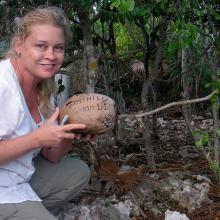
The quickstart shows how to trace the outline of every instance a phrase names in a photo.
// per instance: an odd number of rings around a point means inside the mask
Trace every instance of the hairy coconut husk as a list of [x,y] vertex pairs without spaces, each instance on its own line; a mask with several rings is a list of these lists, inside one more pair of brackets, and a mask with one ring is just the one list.
[[84,94],[75,95],[68,99],[64,106],[61,108],[59,118],[61,122],[65,115],[68,115],[68,119],[67,123],[78,124],[86,124],[86,129],[81,130],[77,132],[84,133],[99,134],[104,133],[114,128],[116,121],[116,116],[117,118],[116,111],[115,102],[109,97],[101,94],[95,93],[87,93],[89,94],[82,93]]

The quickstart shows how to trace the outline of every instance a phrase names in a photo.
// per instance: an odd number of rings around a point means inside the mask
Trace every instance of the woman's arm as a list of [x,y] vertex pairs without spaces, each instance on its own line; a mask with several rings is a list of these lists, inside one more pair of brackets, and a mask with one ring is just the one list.
[[2,165],[8,162],[16,159],[20,157],[31,150],[40,147],[39,142],[37,138],[31,133],[29,134],[15,138],[11,140],[1,140],[0,143],[0,165]]
[[[50,148],[52,149],[50,154],[44,154],[48,160],[51,160],[52,162],[56,162],[68,151],[70,144],[73,139],[77,138],[77,135],[71,132],[75,129],[84,129],[86,126],[83,124],[72,124],[64,125],[60,126],[55,123],[59,114],[59,109],[57,108],[53,115],[52,115],[50,119],[39,128],[33,131],[28,134],[15,138],[11,140],[4,140],[0,141],[0,164],[4,164],[8,162],[16,159],[20,157],[31,150],[41,147],[46,149]],[[65,147],[60,146],[67,143]],[[42,150],[45,151],[47,150]]]
[[[41,154],[50,161],[55,163],[60,161],[71,149],[73,140],[65,139],[64,139],[60,145],[60,147],[56,148],[44,148],[41,150]],[[87,134],[87,135],[82,136],[79,134],[75,134],[75,138],[74,139],[85,141],[90,141],[88,140],[94,141],[96,139],[96,135]]]
[[60,147],[56,148],[46,147],[48,148],[42,148],[41,153],[43,156],[51,162],[56,163],[58,162],[70,151],[72,143],[72,140],[66,139],[64,140],[63,140]]

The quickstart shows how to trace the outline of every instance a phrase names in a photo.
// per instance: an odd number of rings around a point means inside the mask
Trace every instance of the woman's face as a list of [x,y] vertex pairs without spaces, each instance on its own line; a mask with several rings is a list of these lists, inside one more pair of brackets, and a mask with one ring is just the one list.
[[64,53],[65,39],[63,31],[61,28],[48,24],[41,25],[33,25],[30,30],[30,34],[26,37],[24,41],[18,40],[16,47],[16,51],[20,54],[19,59],[19,66],[21,70],[22,74],[31,74],[35,78],[39,80],[51,78],[55,73],[57,71],[58,71],[62,64],[64,59]]

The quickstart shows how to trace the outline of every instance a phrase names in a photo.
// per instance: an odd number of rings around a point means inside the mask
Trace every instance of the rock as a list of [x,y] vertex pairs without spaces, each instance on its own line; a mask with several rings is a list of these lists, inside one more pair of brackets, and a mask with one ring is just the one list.
[[130,220],[129,216],[122,214],[119,210],[112,206],[108,207],[94,207],[91,211],[91,220]]
[[65,115],[68,115],[68,123],[79,124],[86,124],[87,128],[77,132],[81,133],[85,133],[98,134],[104,133],[114,128],[116,121],[116,111],[115,102],[110,98],[104,95],[95,93],[87,93],[89,94],[82,93],[84,94],[75,95],[68,99],[64,106],[60,110],[59,120],[61,121]]
[[129,219],[130,214],[131,215],[136,217],[140,216],[140,214],[137,206],[130,200],[126,200],[123,202],[119,202],[118,204],[114,204],[114,207],[119,210],[119,211],[124,218],[125,219]]
[[90,205],[75,205],[73,204],[67,208],[66,209],[58,219],[61,220],[129,220],[131,219],[128,214],[126,209],[126,212],[124,212],[126,206],[120,203],[119,207],[115,207],[114,205],[104,206],[98,199],[96,202]]
[[168,209],[165,213],[165,220],[191,220],[184,214],[182,214],[176,211],[171,211]]
[[181,174],[180,176],[176,175],[175,175],[168,178],[168,183],[164,182],[162,187],[170,194],[170,198],[177,202],[183,208],[189,209],[188,210],[188,212],[191,213],[196,209],[201,207],[202,203],[209,203],[211,202],[209,198],[208,197],[209,188],[210,186],[208,182],[194,183],[191,179],[187,179],[183,180]]
[[205,176],[197,175],[193,175],[192,177],[198,179],[196,180],[207,182],[205,183],[210,183],[211,185],[211,180]]

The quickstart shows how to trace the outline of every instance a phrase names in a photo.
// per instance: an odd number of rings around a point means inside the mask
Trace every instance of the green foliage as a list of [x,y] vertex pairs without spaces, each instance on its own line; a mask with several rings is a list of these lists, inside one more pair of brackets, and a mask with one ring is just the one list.
[[163,1],[157,1],[157,3],[156,1],[154,5],[153,3],[153,7],[152,14],[154,17],[158,17],[162,15],[164,12],[166,5],[165,7],[165,2]]
[[51,5],[60,5],[61,1],[59,0],[51,0]]
[[191,23],[184,23],[184,20],[178,18],[175,22],[171,22],[169,29],[169,40],[167,43],[167,47],[168,53],[172,54],[176,54],[179,49],[182,48],[187,48],[191,46],[196,44],[198,40],[198,27],[195,25]]
[[83,40],[83,34],[82,29],[78,26],[75,25],[71,25],[71,29],[73,34],[72,35],[72,42],[77,45],[78,43],[78,45],[80,44],[79,41],[82,40]]
[[3,39],[3,40],[0,41],[0,57],[3,57],[4,54],[7,50],[9,46],[9,42],[8,41]]
[[219,54],[220,53],[220,33],[216,40],[216,50]]
[[220,138],[220,129],[219,127],[216,131],[217,137]]
[[210,138],[210,136],[208,132],[207,131],[195,130],[193,133],[193,135],[195,139],[195,144],[197,148],[200,148],[208,145]]
[[203,62],[202,61],[200,65],[199,63],[199,66],[194,70],[198,73],[200,70],[202,77],[202,81],[201,79],[200,85],[201,91],[207,91],[208,88],[210,88],[209,84],[210,86],[212,81],[211,74],[212,76],[211,70],[208,64],[204,61]]
[[[135,49],[135,46],[133,41],[129,35],[128,31],[126,27],[119,23],[114,25],[115,35],[117,47],[117,51],[119,55],[122,54],[126,53],[124,52],[129,52],[130,50]],[[137,37],[140,36],[137,32],[136,38]],[[134,31],[135,33],[135,30]]]
[[[76,9],[89,9],[90,14],[90,18],[99,14],[100,16],[92,30],[100,35],[99,42],[101,37],[108,41],[108,25],[110,21],[114,23],[114,31],[116,40],[117,54],[120,58],[125,53],[127,57],[126,62],[133,58],[143,60],[145,56],[143,52],[134,55],[129,55],[130,51],[140,48],[140,45],[136,45],[135,42],[139,43],[147,49],[143,34],[137,25],[137,21],[142,21],[149,39],[147,43],[150,43],[153,29],[162,21],[163,16],[167,13],[168,24],[167,39],[164,46],[165,47],[164,56],[175,68],[163,79],[170,79],[174,76],[180,73],[180,58],[179,54],[182,48],[191,48],[193,55],[197,58],[193,58],[193,62],[197,62],[201,57],[202,50],[206,44],[205,42],[209,37],[210,43],[212,39],[211,26],[207,21],[207,15],[209,14],[219,22],[220,16],[219,12],[215,7],[216,1],[212,1],[186,0],[178,1],[150,0],[146,1],[124,0],[104,0],[100,1],[96,0],[65,1],[61,0],[50,0],[50,4],[64,6],[68,2],[67,16],[73,21],[77,21],[77,16]],[[16,15],[30,7],[36,7],[41,4],[44,4],[48,1],[42,0],[37,1],[23,0],[20,1],[10,0],[5,4],[9,9],[7,13],[11,20]],[[207,64],[207,58],[205,58],[195,66],[192,65],[191,70],[194,80],[198,73],[201,74],[200,86],[199,91],[206,92],[206,84],[211,82],[211,72],[210,68]],[[83,39],[82,30],[74,22],[71,24],[73,33],[72,48],[83,45],[79,41]],[[132,25],[132,34],[136,41],[133,41],[125,25],[126,20]],[[150,63],[154,59],[155,51],[158,48],[153,48],[152,56],[150,53]],[[0,16],[6,11],[4,7],[0,4]],[[100,44],[97,44],[97,54],[102,54]],[[178,81],[174,86],[179,88],[182,82]],[[159,31],[156,36],[159,40],[160,34]],[[216,45],[220,45],[220,40],[216,42]],[[208,38],[202,39],[202,34]],[[4,34],[5,27],[1,30]],[[101,33],[103,25],[105,29]],[[192,84],[192,88],[195,88],[195,84]],[[61,86],[59,91],[61,92],[63,88]],[[2,21],[3,25],[7,23]],[[211,54],[213,51],[207,51]],[[220,89],[217,84],[216,88]],[[141,80],[139,84],[141,88]],[[132,94],[136,94],[135,90]],[[3,50],[0,47],[0,52]],[[133,97],[129,97],[131,100]]]
[[212,96],[210,100],[211,100],[212,106],[213,104],[215,108],[219,109],[219,102],[215,100],[219,99],[220,93],[220,79],[219,76],[215,83],[210,84],[212,85],[212,86],[215,90],[215,92]]
[[16,8],[17,7],[13,6],[11,7],[10,8],[8,14],[9,18],[11,18],[15,16],[16,14]]
[[74,8],[89,9],[95,1],[91,0],[83,0],[79,1],[71,1],[72,5],[73,9]]
[[8,0],[8,4],[9,8],[11,8],[15,6],[17,2],[16,0]]
[[220,13],[216,12],[213,13],[213,14],[216,20],[220,21]]
[[[200,149],[203,148],[209,144],[210,140],[210,136],[208,132],[207,131],[195,130],[193,133],[195,140],[196,147]],[[219,165],[216,160],[212,159],[211,157],[211,153],[209,152],[205,155],[206,157],[206,158],[209,162],[209,168],[213,170],[219,178],[220,176],[220,169]],[[217,136],[220,138],[220,129],[219,127],[216,131]]]
[[210,168],[211,169],[215,172],[219,179],[220,175],[220,168],[216,160],[212,160],[209,166]]
[[133,10],[135,5],[135,1],[133,0],[112,0],[111,3],[111,9],[115,8],[113,7],[118,8],[119,12],[123,14],[127,13],[128,12]]

